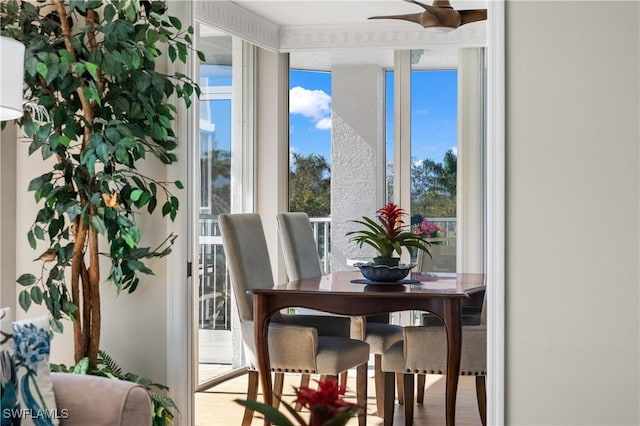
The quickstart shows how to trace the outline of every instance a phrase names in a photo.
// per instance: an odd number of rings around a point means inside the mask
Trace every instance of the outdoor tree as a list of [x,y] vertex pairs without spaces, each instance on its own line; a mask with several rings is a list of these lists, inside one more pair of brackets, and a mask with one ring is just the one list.
[[292,166],[289,175],[289,211],[296,211],[305,212],[312,217],[328,217],[330,213],[330,166],[324,156],[313,154],[306,156],[300,154],[294,153],[293,156]]
[[141,210],[158,211],[174,220],[180,206],[172,190],[182,188],[182,182],[162,182],[146,176],[139,169],[140,163],[155,158],[165,165],[177,161],[174,151],[178,142],[172,129],[178,97],[189,107],[193,93],[199,94],[199,88],[187,76],[177,73],[170,76],[156,68],[164,50],[171,61],[186,62],[193,32],[192,27],[184,28],[177,18],[166,15],[167,1],[92,0],[56,0],[43,4],[10,0],[1,2],[2,33],[25,44],[25,97],[30,103],[19,123],[30,142],[29,154],[38,154],[51,169],[31,180],[27,189],[33,192],[39,208],[27,236],[31,248],[47,247],[33,266],[39,273],[23,273],[17,280],[23,288],[19,293],[19,303],[26,311],[33,303],[46,305],[52,317],[52,328],[61,332],[63,318],[72,319],[76,363],[86,356],[95,368],[100,342],[100,287],[104,276],[100,269],[100,256],[109,260],[110,266],[106,279],[119,291],[134,292],[140,283],[139,274],[152,274],[144,260],[168,255],[176,236],[170,235],[153,247],[140,246],[141,232],[136,222]]
[[442,163],[438,163],[430,159],[426,159],[420,162],[413,162],[411,170],[411,186],[412,212],[419,213],[424,216],[433,217],[456,217],[457,158],[451,149],[445,153]]

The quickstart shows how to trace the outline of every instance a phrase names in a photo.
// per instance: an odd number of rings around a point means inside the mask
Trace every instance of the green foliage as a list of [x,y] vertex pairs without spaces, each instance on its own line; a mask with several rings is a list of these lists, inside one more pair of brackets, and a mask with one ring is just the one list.
[[[160,208],[161,214],[175,220],[180,202],[172,191],[183,186],[181,182],[164,182],[142,174],[139,169],[140,162],[154,158],[164,164],[170,164],[178,160],[174,152],[178,142],[172,126],[177,110],[175,96],[190,107],[193,94],[200,95],[200,89],[191,79],[181,73],[167,74],[156,66],[164,49],[171,60],[186,63],[194,28],[183,28],[178,18],[166,16],[166,1],[72,0],[64,5],[68,19],[63,20],[53,5],[11,0],[0,3],[2,35],[11,37],[25,44],[25,97],[49,112],[43,116],[27,109],[19,122],[30,141],[29,154],[39,153],[52,169],[32,179],[28,186],[39,206],[27,238],[32,248],[43,245],[53,250],[56,255],[51,267],[42,267],[40,274],[23,274],[17,282],[26,288],[19,295],[20,304],[24,309],[44,303],[61,330],[60,319],[71,316],[78,308],[73,302],[67,289],[65,270],[82,259],[72,259],[80,224],[101,235],[108,241],[108,251],[99,253],[111,261],[107,279],[120,291],[134,292],[140,283],[139,274],[153,274],[144,261],[168,255],[176,236],[172,234],[155,247],[140,246],[142,236],[137,220],[143,210],[151,214]],[[71,24],[70,35],[65,44],[65,23]],[[84,263],[74,273],[81,275],[87,268]],[[90,251],[85,242],[83,253]]]
[[165,386],[154,382],[149,379],[130,373],[124,373],[119,365],[105,351],[99,351],[97,368],[90,368],[89,359],[85,357],[74,365],[68,367],[63,364],[51,364],[51,371],[78,374],[85,374],[105,377],[116,380],[123,380],[133,382],[142,386],[146,389],[149,394],[152,401],[153,415],[153,426],[161,426],[173,424],[174,412],[178,410],[172,399],[164,394],[158,392],[163,392],[169,389]]
[[411,170],[411,198],[412,202],[411,211],[415,214],[419,214],[429,217],[456,217],[456,211],[457,163],[457,156],[450,150],[446,152],[442,163],[437,163],[430,159],[426,159],[420,162],[413,162]]
[[312,217],[330,217],[330,166],[325,157],[315,154],[304,155],[292,153],[292,166],[289,175],[289,211],[296,211],[305,212]]

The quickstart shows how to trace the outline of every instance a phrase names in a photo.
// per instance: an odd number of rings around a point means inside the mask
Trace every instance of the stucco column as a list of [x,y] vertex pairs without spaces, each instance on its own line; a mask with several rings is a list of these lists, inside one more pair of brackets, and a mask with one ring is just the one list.
[[457,212],[457,261],[456,270],[460,273],[481,273],[485,272],[485,166],[485,69],[483,48],[459,48],[458,65],[458,139]]
[[337,66],[332,69],[332,148],[331,193],[331,229],[332,271],[347,269],[347,258],[372,256],[376,253],[371,249],[360,249],[345,236],[348,231],[358,229],[358,225],[348,221],[367,216],[373,216],[378,208],[382,206],[384,197],[385,158],[384,149],[384,70],[378,65],[359,65],[357,66]]

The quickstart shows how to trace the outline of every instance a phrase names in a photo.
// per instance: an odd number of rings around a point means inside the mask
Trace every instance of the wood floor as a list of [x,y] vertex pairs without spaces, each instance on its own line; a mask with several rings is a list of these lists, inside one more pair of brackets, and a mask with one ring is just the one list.
[[[239,426],[243,415],[243,407],[233,401],[237,399],[246,399],[247,374],[232,379],[206,391],[195,394],[195,426]],[[414,409],[414,425],[419,426],[427,425],[434,426],[445,425],[444,408],[444,399],[445,389],[444,376],[431,375],[427,377],[427,386],[424,405],[417,404]],[[481,426],[476,402],[474,377],[461,376],[459,382],[456,412],[456,425],[463,426]],[[383,424],[382,419],[376,416],[373,377],[371,373],[368,385],[368,409],[367,426],[378,426]],[[284,401],[290,403],[294,400],[293,386],[299,386],[299,375],[287,375],[284,387]],[[355,402],[355,370],[349,374],[346,398]],[[395,403],[394,425],[404,425],[403,407]],[[251,426],[263,426],[261,419],[256,415]],[[352,419],[347,425],[357,425],[357,419]]]

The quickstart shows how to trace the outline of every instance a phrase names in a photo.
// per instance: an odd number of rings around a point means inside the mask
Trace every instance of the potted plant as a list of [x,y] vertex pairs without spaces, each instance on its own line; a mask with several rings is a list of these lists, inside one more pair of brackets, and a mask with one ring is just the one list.
[[408,225],[404,225],[404,217],[408,214],[395,204],[390,203],[377,210],[375,220],[365,216],[360,220],[354,220],[353,222],[363,225],[364,229],[348,232],[347,235],[351,236],[351,240],[361,247],[366,244],[374,248],[379,255],[373,259],[375,265],[398,266],[403,247],[410,251],[413,249],[422,250],[430,255],[429,248],[430,244],[425,234],[413,232]]
[[156,64],[164,50],[170,60],[186,63],[193,35],[193,27],[184,28],[177,18],[167,15],[166,0],[137,1],[125,0],[55,0],[45,3],[11,0],[0,3],[1,33],[25,44],[24,94],[28,105],[18,123],[30,141],[29,154],[39,153],[51,169],[30,180],[28,190],[33,192],[39,207],[27,236],[30,246],[44,251],[35,260],[39,273],[23,273],[17,280],[22,289],[19,293],[19,304],[26,311],[34,304],[44,304],[50,313],[52,330],[62,332],[62,318],[72,320],[75,363],[87,358],[90,370],[97,368],[101,331],[100,295],[103,276],[100,269],[100,258],[107,258],[111,264],[105,278],[119,291],[134,292],[140,283],[140,274],[153,274],[144,261],[168,255],[176,236],[169,235],[153,247],[141,246],[141,231],[136,222],[140,210],[159,211],[174,221],[180,203],[172,191],[184,187],[180,181],[170,182],[159,181],[142,173],[138,166],[153,157],[165,165],[177,161],[174,151],[178,142],[172,127],[175,120],[177,97],[189,108],[192,95],[200,93],[199,87],[188,77],[180,73],[166,74]]

